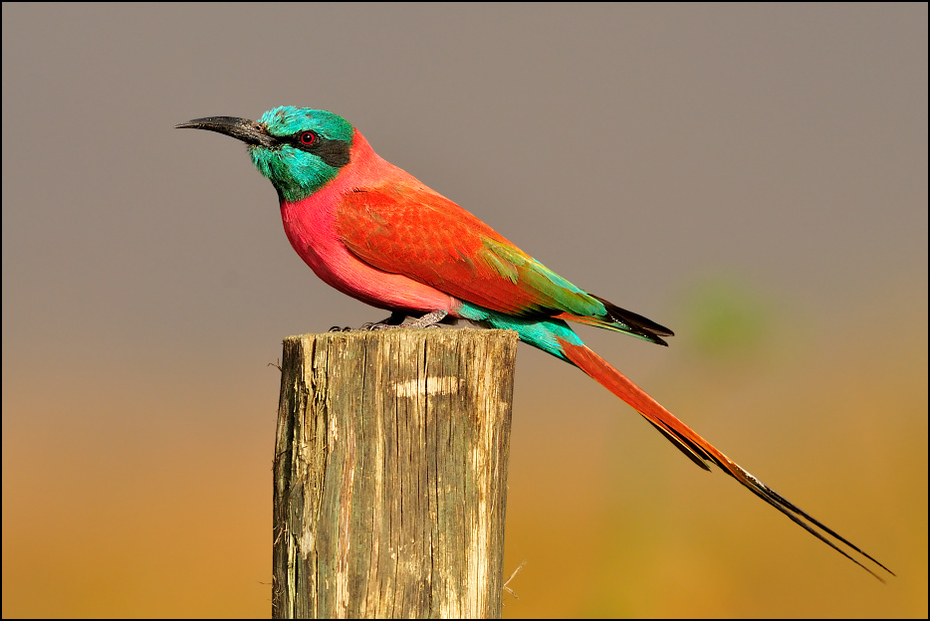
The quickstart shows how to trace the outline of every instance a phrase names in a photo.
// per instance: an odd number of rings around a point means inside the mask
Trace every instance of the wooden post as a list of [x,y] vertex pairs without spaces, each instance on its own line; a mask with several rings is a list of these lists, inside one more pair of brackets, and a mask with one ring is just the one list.
[[504,526],[513,378],[517,339],[515,332],[476,330],[396,329],[303,335],[285,340],[274,468],[273,618],[501,617]]

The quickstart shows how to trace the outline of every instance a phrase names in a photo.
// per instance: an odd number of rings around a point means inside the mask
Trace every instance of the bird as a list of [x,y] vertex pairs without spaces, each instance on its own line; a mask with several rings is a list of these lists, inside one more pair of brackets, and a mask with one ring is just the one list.
[[707,471],[712,464],[824,543],[883,582],[879,568],[894,576],[892,571],[844,537],[789,501],[718,450],[587,346],[568,324],[575,323],[622,333],[662,346],[674,333],[662,325],[579,288],[539,262],[468,211],[378,155],[358,129],[338,114],[323,110],[280,105],[264,113],[257,121],[231,116],[202,117],[175,126],[179,129],[200,129],[224,134],[244,143],[254,165],[276,188],[285,233],[295,251],[320,279],[341,292],[392,314],[386,323],[395,324],[406,317],[414,317],[412,327],[428,327],[443,321],[463,319],[487,328],[517,331],[519,339],[580,369],[638,412],[696,465]]

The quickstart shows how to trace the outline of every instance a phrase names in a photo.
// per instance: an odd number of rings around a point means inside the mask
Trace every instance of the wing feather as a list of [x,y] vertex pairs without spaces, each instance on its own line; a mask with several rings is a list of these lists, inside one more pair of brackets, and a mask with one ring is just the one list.
[[345,196],[337,208],[336,219],[337,232],[349,250],[364,262],[385,272],[404,275],[469,303],[518,317],[553,316],[629,333],[662,344],[661,335],[670,335],[671,331],[645,318],[615,306],[580,289],[534,259],[480,220],[450,200],[422,185],[403,180],[355,190]]

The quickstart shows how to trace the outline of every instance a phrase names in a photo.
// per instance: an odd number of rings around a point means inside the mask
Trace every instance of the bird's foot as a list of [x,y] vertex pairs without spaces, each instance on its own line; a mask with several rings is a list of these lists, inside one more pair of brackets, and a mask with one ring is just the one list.
[[[359,327],[357,330],[364,331],[372,331],[400,327],[403,322],[407,319],[407,314],[400,312],[392,312],[392,314],[387,318],[378,322],[368,322]],[[349,327],[334,326],[329,329],[329,332],[350,332],[356,330],[355,328]]]
[[[454,324],[457,320],[453,318],[448,318],[448,311],[437,310],[418,317],[407,323],[405,323],[409,318],[404,312],[393,312],[390,317],[378,322],[369,322],[364,324],[358,329],[364,331],[372,331],[385,330],[399,328],[412,328],[416,329],[425,328],[438,328],[440,323],[449,323]],[[329,329],[329,332],[346,332],[353,331],[352,327],[346,327],[334,326]]]
[[402,323],[407,319],[407,315],[402,312],[394,312],[387,318],[378,322],[368,322],[359,329],[372,331],[396,328],[401,326]]
[[448,311],[433,311],[407,322],[410,317],[403,313],[397,312],[392,314],[386,320],[375,323],[366,323],[361,330],[392,330],[395,328],[438,328],[440,323],[455,323],[455,318],[450,319]]
[[383,330],[399,328],[411,328],[415,329],[424,328],[437,328],[441,322],[448,321],[448,311],[438,310],[426,314],[407,322],[410,318],[405,313],[399,312],[395,312],[387,319],[380,322],[366,324],[360,329],[367,330]]
[[417,328],[438,328],[440,323],[447,317],[448,312],[443,310],[437,310],[426,314],[403,327],[419,329]]

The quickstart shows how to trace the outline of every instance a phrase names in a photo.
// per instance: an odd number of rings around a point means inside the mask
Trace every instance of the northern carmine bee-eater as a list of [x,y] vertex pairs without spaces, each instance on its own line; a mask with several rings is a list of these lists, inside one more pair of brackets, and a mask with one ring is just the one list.
[[232,136],[246,144],[253,163],[277,190],[285,232],[296,252],[325,283],[361,301],[392,312],[392,319],[416,315],[415,326],[427,326],[449,317],[468,320],[485,327],[517,331],[521,340],[576,366],[635,409],[698,466],[708,471],[712,463],[801,527],[880,579],[864,562],[866,558],[887,572],[891,571],[848,540],[787,500],[720,452],[584,344],[567,323],[576,322],[623,333],[664,346],[670,329],[581,289],[541,264],[467,211],[377,155],[359,131],[343,118],[327,111],[284,106],[265,112],[258,121],[222,116],[195,119],[176,127],[208,130]]

